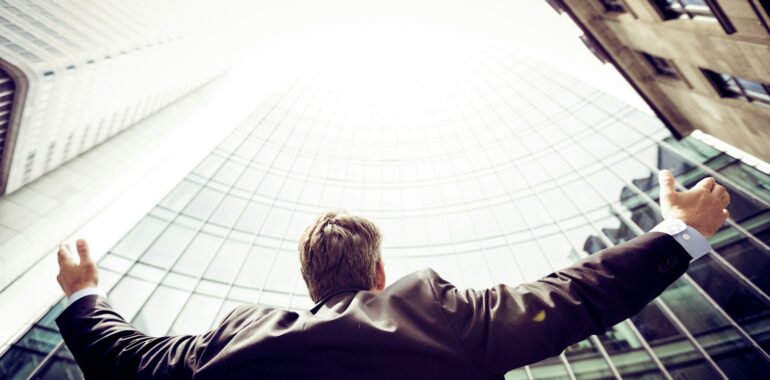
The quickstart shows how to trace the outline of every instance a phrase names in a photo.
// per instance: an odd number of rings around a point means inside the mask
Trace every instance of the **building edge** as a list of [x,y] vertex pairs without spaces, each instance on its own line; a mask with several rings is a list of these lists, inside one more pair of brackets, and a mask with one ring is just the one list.
[[[659,108],[642,90],[635,82],[621,65],[619,65],[611,52],[603,47],[598,41],[596,36],[591,31],[565,2],[561,0],[545,0],[553,9],[559,13],[566,13],[581,30],[586,37],[581,39],[586,45],[588,49],[592,51],[602,63],[610,62],[626,81],[640,96],[676,139],[680,140],[688,135],[693,130],[683,133],[677,129]],[[589,41],[594,41],[593,46],[589,46]],[[595,49],[602,49],[598,51]]]
[[0,196],[5,195],[7,187],[16,140],[18,134],[25,102],[29,88],[29,79],[20,68],[1,58],[0,59],[0,75],[4,74],[8,76],[13,87],[13,93],[9,110],[9,114],[5,139],[2,146],[2,152],[0,155]]

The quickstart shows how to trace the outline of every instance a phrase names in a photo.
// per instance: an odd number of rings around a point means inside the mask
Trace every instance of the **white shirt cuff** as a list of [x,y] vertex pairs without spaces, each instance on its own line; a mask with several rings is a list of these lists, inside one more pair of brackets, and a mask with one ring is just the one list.
[[68,297],[68,302],[67,307],[68,307],[78,300],[86,296],[93,295],[101,295],[101,293],[98,289],[93,287],[88,287],[90,288],[85,288],[75,292]]
[[711,251],[711,246],[707,239],[695,229],[687,225],[681,219],[668,219],[663,221],[653,228],[650,232],[660,232],[668,234],[674,238],[687,252],[691,256],[693,261],[705,255]]

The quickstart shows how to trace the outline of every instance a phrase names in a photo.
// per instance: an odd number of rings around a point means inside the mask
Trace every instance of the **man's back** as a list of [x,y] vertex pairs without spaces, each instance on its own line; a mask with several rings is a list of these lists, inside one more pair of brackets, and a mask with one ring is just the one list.
[[57,320],[65,341],[88,378],[310,378],[388,379],[393,378],[495,378],[510,370],[557,354],[568,345],[600,332],[637,312],[660,293],[686,270],[690,256],[671,236],[660,233],[649,233],[622,245],[604,250],[544,279],[514,287],[500,285],[484,290],[459,290],[429,269],[419,271],[405,277],[381,291],[340,290],[325,297],[309,312],[301,313],[255,306],[238,306],[216,329],[198,336],[148,337],[134,329],[112,310],[102,297],[88,296],[73,303]]
[[293,378],[328,377],[331,373],[340,378],[392,378],[396,372],[429,377],[466,377],[475,378],[481,375],[470,360],[454,334],[433,295],[431,283],[437,281],[436,273],[430,270],[423,270],[406,276],[381,292],[350,290],[341,290],[326,297],[309,312],[301,313],[255,306],[242,306],[235,309],[225,320],[219,329],[223,331],[219,339],[211,340],[210,349],[201,351],[202,360],[208,362],[197,374],[202,378],[221,378],[228,375],[239,374],[243,377],[259,374],[269,378]]

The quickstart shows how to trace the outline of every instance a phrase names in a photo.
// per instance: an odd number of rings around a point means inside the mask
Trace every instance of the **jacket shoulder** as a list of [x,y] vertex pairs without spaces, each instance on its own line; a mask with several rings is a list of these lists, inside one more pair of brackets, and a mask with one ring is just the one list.
[[406,275],[389,286],[383,291],[382,295],[387,296],[394,296],[398,294],[402,294],[410,298],[413,302],[417,302],[429,300],[436,301],[435,288],[437,283],[446,282],[432,268],[424,268]]

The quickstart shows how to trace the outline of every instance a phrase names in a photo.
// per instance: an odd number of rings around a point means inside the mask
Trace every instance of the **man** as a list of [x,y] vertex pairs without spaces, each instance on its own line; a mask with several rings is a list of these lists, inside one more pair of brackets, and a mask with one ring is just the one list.
[[197,336],[149,337],[128,325],[95,290],[99,277],[84,240],[76,242],[80,261],[76,263],[65,246],[58,252],[60,271],[57,279],[71,303],[56,320],[65,341],[88,379],[161,378],[229,379],[240,378],[321,378],[350,379],[435,378],[500,378],[507,371],[560,353],[565,347],[600,332],[638,312],[687,270],[688,263],[711,250],[703,236],[712,235],[727,218],[728,192],[708,177],[686,192],[676,192],[674,176],[668,171],[660,172],[662,222],[653,231],[621,245],[606,249],[533,283],[510,287],[502,284],[486,290],[459,290],[428,268],[408,275],[386,288],[385,274],[380,254],[380,236],[376,226],[363,218],[326,212],[304,232],[299,245],[302,275],[316,304],[309,312],[300,313],[251,305],[236,307],[216,329]]

